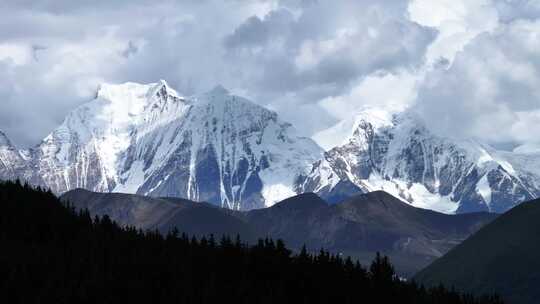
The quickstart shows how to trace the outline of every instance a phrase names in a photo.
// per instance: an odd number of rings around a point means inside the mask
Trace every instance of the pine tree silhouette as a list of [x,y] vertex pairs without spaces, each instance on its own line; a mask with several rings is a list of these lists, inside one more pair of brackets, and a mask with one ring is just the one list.
[[217,244],[213,235],[198,239],[174,229],[164,236],[156,231],[142,231],[133,227],[120,227],[107,216],[92,218],[88,210],[76,210],[68,203],[63,204],[50,192],[17,182],[0,182],[0,302],[5,303],[212,303],[220,302],[247,303],[387,303],[498,304],[503,302],[495,296],[477,298],[470,295],[461,295],[442,287],[427,289],[412,282],[398,280],[388,259],[378,254],[367,272],[358,262],[332,254],[322,249],[315,255],[304,246],[298,254],[291,252],[281,240],[264,239],[251,246],[242,243],[238,235],[233,243],[229,236],[223,236]]

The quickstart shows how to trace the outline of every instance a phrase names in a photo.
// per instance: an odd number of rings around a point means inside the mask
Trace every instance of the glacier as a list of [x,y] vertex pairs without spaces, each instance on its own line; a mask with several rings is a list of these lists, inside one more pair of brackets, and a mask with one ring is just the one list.
[[197,201],[207,201],[223,207],[243,210],[266,207],[295,194],[295,182],[298,176],[305,173],[314,161],[322,156],[322,149],[311,139],[298,136],[291,124],[281,121],[275,113],[238,96],[232,95],[221,86],[203,94],[187,97],[181,95],[162,80],[157,83],[149,84],[126,83],[118,85],[104,84],[100,86],[95,99],[77,108],[69,114],[62,124],[43,140],[41,144],[29,151],[33,169],[42,180],[37,182],[50,188],[56,193],[61,193],[78,187],[100,192],[122,192],[164,197],[182,197]]
[[21,151],[20,151],[15,147],[4,133],[0,131],[0,180],[10,179],[14,177],[21,177],[25,167],[25,160]]
[[438,136],[427,129],[420,118],[410,112],[393,113],[375,108],[365,108],[358,113],[354,120],[352,131],[342,144],[327,151],[323,159],[316,163],[310,173],[301,178],[299,192],[315,192],[331,201],[334,194],[345,183],[349,184],[352,192],[368,192],[376,190],[384,190],[414,206],[446,213],[462,213],[483,211],[494,212],[503,212],[524,201],[533,199],[540,196],[540,166],[530,166],[535,161],[537,165],[540,160],[540,154],[527,154],[515,152],[502,152],[472,140],[458,140]]
[[513,151],[501,151],[473,140],[458,140],[436,135],[427,128],[419,117],[407,111],[390,111],[378,108],[362,108],[354,117],[314,136],[334,139],[332,144],[324,149],[311,139],[300,135],[290,123],[282,121],[276,113],[239,96],[235,96],[220,86],[201,94],[185,97],[169,86],[165,80],[149,84],[128,83],[120,84],[101,84],[94,99],[74,109],[57,128],[32,149],[18,150],[0,131],[0,179],[23,179],[32,184],[46,187],[59,194],[78,188],[99,192],[124,192],[156,197],[179,197],[197,201],[206,201],[225,208],[244,210],[268,207],[281,200],[305,192],[314,192],[331,203],[337,203],[355,194],[383,190],[414,206],[451,214],[482,211],[503,212],[522,202],[540,196],[540,150],[531,146],[518,147]]

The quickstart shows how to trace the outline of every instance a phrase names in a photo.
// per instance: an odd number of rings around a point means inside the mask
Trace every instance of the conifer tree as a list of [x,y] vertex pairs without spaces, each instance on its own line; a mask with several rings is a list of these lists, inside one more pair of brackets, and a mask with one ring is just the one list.
[[234,245],[229,236],[223,236],[216,246],[213,234],[197,239],[173,228],[165,237],[157,231],[143,231],[134,227],[120,227],[107,216],[92,218],[88,210],[74,210],[70,204],[63,204],[50,192],[16,182],[0,182],[0,268],[0,302],[5,303],[213,303],[219,302],[248,303],[373,303],[428,304],[432,303],[453,304],[501,304],[497,296],[477,297],[459,294],[442,287],[426,289],[413,283],[398,281],[388,258],[377,254],[368,272],[355,260],[338,256],[321,249],[315,257],[305,245],[298,253],[293,253],[282,240],[260,239],[255,245],[243,244],[237,235]]

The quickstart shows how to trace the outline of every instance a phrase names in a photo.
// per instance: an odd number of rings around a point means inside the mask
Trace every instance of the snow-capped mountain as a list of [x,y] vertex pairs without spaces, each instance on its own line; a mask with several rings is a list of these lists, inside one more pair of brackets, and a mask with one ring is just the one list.
[[28,172],[27,167],[28,163],[25,157],[25,151],[20,151],[15,147],[4,133],[0,131],[0,180],[11,180],[19,178],[22,179],[33,179],[25,175]]
[[540,154],[501,152],[475,142],[453,140],[435,135],[423,125],[420,119],[409,113],[392,114],[377,109],[366,109],[358,114],[355,119],[352,133],[343,144],[326,152],[324,158],[316,162],[311,173],[300,179],[298,192],[315,192],[332,201],[357,191],[366,192],[377,190],[384,190],[408,202],[414,206],[449,213],[460,213],[478,211],[503,212],[519,203],[540,196]]
[[78,187],[95,191],[135,193],[152,196],[182,197],[198,201],[206,201],[234,209],[249,209],[265,207],[295,194],[294,183],[298,176],[307,172],[313,162],[322,156],[322,149],[310,139],[297,136],[290,124],[279,120],[277,114],[240,97],[229,94],[224,88],[218,87],[207,93],[190,97],[183,97],[167,85],[165,81],[146,85],[131,83],[119,85],[102,84],[95,99],[71,112],[60,127],[47,136],[39,146],[30,152],[33,165],[46,186],[58,194]]
[[298,193],[314,192],[331,202],[338,202],[356,193],[384,190],[415,206],[448,213],[461,213],[477,211],[503,212],[521,202],[540,196],[540,149],[530,146],[520,147],[513,152],[502,152],[473,141],[460,141],[435,135],[423,125],[420,119],[407,112],[398,113],[366,108],[354,118],[322,133],[321,137],[337,138],[347,129],[352,131],[342,144],[325,152],[313,140],[298,136],[291,124],[281,121],[275,113],[218,87],[206,93],[188,97],[181,96],[164,81],[152,84],[127,83],[119,85],[103,84],[92,101],[77,108],[68,115],[62,124],[33,149],[18,151],[4,134],[0,132],[0,179],[24,179],[33,184],[48,187],[59,194],[78,187],[100,192],[120,192],[165,197],[180,197],[198,201],[206,201],[229,208],[245,210],[265,207]]

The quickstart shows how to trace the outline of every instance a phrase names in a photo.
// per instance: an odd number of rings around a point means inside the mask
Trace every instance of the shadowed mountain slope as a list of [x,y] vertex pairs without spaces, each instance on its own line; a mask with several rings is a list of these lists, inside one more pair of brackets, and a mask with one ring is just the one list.
[[[249,246],[241,240],[198,238],[170,233],[164,236],[154,231],[145,232],[129,227],[121,227],[107,216],[92,218],[87,210],[75,210],[62,203],[53,193],[12,182],[0,182],[0,243],[2,247],[0,258],[0,292],[2,303],[180,303],[384,303],[417,304],[503,304],[495,295],[475,298],[442,288],[423,289],[416,284],[398,279],[388,258],[379,256],[366,268],[350,259],[324,252],[313,255],[303,251],[295,255],[279,240],[261,240]],[[131,197],[117,196],[116,200],[123,198],[129,201]]]
[[87,208],[93,214],[103,215],[107,214],[114,220],[123,225],[131,225],[146,229],[157,229],[162,232],[166,232],[176,227],[181,231],[193,234],[235,235],[240,234],[244,240],[253,240],[258,237],[282,238],[290,248],[298,249],[305,245],[309,251],[317,251],[322,248],[338,253],[354,256],[362,262],[369,262],[378,251],[390,256],[401,274],[406,276],[411,275],[427,265],[496,217],[494,214],[480,213],[457,215],[448,215],[413,207],[385,192],[379,191],[358,195],[340,204],[330,205],[313,193],[302,194],[282,201],[269,208],[241,212],[220,208],[204,203],[196,203],[180,199],[144,197],[135,195],[95,193],[83,190],[74,190],[63,195],[61,199],[68,200],[77,208]]
[[495,291],[511,303],[537,303],[540,296],[540,258],[540,200],[524,203],[507,212],[456,247],[447,254],[416,275],[415,279],[427,285],[434,285],[442,282],[448,286],[453,286],[459,290],[477,293]]
[[233,211],[226,210],[207,203],[200,203],[178,198],[153,198],[130,194],[112,193],[98,193],[80,189],[76,189],[65,194],[60,198],[71,203],[78,209],[87,209],[94,215],[108,215],[115,221],[122,225],[133,226],[147,230],[157,230],[163,233],[167,233],[175,227],[182,232],[198,236],[213,234],[218,235],[235,235],[240,234],[247,240],[254,240],[255,234],[249,224],[232,215]]

